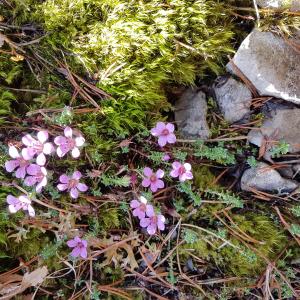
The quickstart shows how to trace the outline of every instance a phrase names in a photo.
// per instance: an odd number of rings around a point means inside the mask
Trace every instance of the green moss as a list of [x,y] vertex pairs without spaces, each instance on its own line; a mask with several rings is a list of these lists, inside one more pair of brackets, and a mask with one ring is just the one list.
[[[198,232],[198,238],[197,242],[186,244],[181,248],[182,253],[186,258],[188,253],[183,250],[186,249],[193,249],[193,254],[210,261],[222,268],[223,272],[228,275],[241,276],[252,276],[255,280],[255,276],[261,273],[268,263],[252,250],[246,246],[237,239],[227,233],[223,237],[238,248],[235,248],[229,245],[219,247],[224,243],[220,239],[212,238],[206,234],[204,236]],[[253,238],[261,242],[260,244],[252,244],[259,253],[271,260],[275,258],[285,246],[287,242],[287,238],[284,234],[282,230],[278,228],[270,218],[252,213],[248,213],[244,215],[233,215],[232,217],[239,228]],[[207,243],[206,239],[210,240],[213,247]],[[226,230],[223,233],[219,232],[218,235],[222,236]]]
[[206,190],[208,188],[212,188],[216,189],[217,188],[217,184],[214,184],[215,179],[216,179],[215,175],[211,172],[209,167],[205,166],[197,165],[193,165],[193,169],[194,183],[195,187],[200,189],[202,191]]

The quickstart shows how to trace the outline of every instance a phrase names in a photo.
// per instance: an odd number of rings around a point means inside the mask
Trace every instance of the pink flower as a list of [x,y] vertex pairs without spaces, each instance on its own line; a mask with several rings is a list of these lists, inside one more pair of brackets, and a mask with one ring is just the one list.
[[153,235],[156,233],[157,229],[162,230],[166,229],[165,228],[165,218],[163,215],[157,214],[159,215],[154,215],[148,218],[144,218],[140,220],[140,226],[143,228],[147,228],[147,232],[151,235]]
[[35,164],[30,164],[27,169],[27,173],[32,176],[27,176],[24,181],[24,184],[28,186],[32,186],[36,184],[36,192],[39,193],[40,193],[43,187],[47,185],[47,171],[45,168]]
[[133,216],[135,216],[141,219],[145,218],[146,214],[149,217],[154,215],[154,210],[152,205],[147,204],[147,200],[145,197],[141,196],[140,199],[140,201],[136,200],[132,200],[130,203],[130,206],[133,210]]
[[57,187],[60,191],[68,190],[70,192],[70,196],[75,199],[78,198],[79,194],[79,191],[84,192],[86,192],[88,189],[87,185],[83,183],[80,183],[79,181],[82,176],[81,172],[77,171],[75,171],[71,177],[69,177],[65,174],[61,175],[59,179],[61,183],[62,184],[58,184]]
[[15,213],[21,209],[24,211],[28,211],[29,215],[29,216],[34,217],[35,215],[35,211],[33,207],[31,205],[31,201],[27,196],[23,195],[22,195],[17,198],[11,195],[8,195],[7,198],[7,202],[9,205],[9,207],[8,208],[10,213]]
[[29,165],[30,164],[28,160],[25,159],[21,156],[16,148],[17,147],[11,146],[9,148],[9,155],[15,160],[10,160],[5,163],[5,168],[7,172],[12,172],[17,168],[16,172],[15,174],[17,178],[24,178],[26,174],[26,170]]
[[179,177],[179,180],[182,182],[187,181],[185,180],[193,179],[193,175],[191,171],[191,165],[188,163],[181,164],[180,162],[176,161],[172,163],[172,168],[174,169],[170,172],[170,176],[174,178]]
[[72,256],[75,257],[81,256],[83,259],[87,258],[87,241],[82,239],[77,236],[74,239],[67,241],[67,245],[71,248],[74,248],[71,253]]
[[60,158],[61,157],[65,156],[70,150],[73,158],[78,158],[80,154],[78,147],[83,146],[85,139],[80,135],[76,136],[78,137],[73,138],[73,131],[70,127],[66,127],[64,130],[64,135],[66,136],[59,136],[54,139],[54,143],[58,146],[57,150],[57,154]]
[[156,137],[156,136],[160,137],[158,139],[158,144],[162,147],[163,147],[168,143],[172,144],[176,142],[176,137],[174,133],[175,128],[173,124],[169,123],[166,124],[162,122],[158,122],[155,127],[151,129],[151,134]]
[[167,153],[165,154],[164,155],[162,158],[163,161],[169,161],[171,159],[170,155],[168,155]]
[[22,155],[24,159],[28,160],[32,159],[37,154],[36,163],[41,166],[45,166],[46,160],[45,154],[48,155],[52,153],[54,149],[54,147],[52,143],[48,142],[46,143],[47,139],[48,141],[49,136],[47,131],[39,131],[37,134],[37,140],[33,138],[30,134],[25,135],[22,139],[23,144],[28,147],[23,149],[22,150]]
[[145,187],[149,187],[149,185],[152,192],[156,192],[159,188],[164,188],[164,182],[159,178],[163,178],[164,174],[164,171],[160,169],[158,169],[156,173],[153,173],[153,171],[151,168],[148,167],[144,168],[144,174],[146,177],[142,182],[142,186]]

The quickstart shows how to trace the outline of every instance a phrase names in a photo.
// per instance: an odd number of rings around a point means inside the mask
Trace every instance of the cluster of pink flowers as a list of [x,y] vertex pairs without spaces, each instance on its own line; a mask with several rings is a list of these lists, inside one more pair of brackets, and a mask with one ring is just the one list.
[[[147,199],[140,197],[140,201],[136,200],[131,201],[130,205],[133,210],[133,216],[138,217],[140,221],[140,226],[143,228],[147,228],[147,232],[151,235],[156,233],[157,229],[161,230],[165,230],[165,217],[160,214],[156,214],[152,205],[147,203]],[[151,133],[154,137],[158,137],[158,145],[163,148],[168,143],[173,145],[176,141],[176,137],[174,133],[175,128],[173,124],[169,123],[158,122],[155,127],[151,129]],[[142,187],[149,187],[151,191],[155,193],[160,189],[164,188],[165,186],[163,179],[165,172],[161,169],[154,171],[149,167],[145,167],[143,171],[144,177],[142,183]],[[193,179],[192,169],[190,163],[181,163],[175,160],[172,164],[172,169],[169,174],[172,178],[178,178],[180,182]],[[170,160],[171,156],[166,153],[162,156],[162,161],[166,162]]]
[[131,201],[130,205],[133,210],[133,215],[139,218],[140,222],[140,226],[147,229],[147,231],[150,235],[154,235],[156,233],[157,229],[162,230],[166,229],[165,228],[165,218],[164,216],[160,214],[156,214],[152,205],[151,204],[147,204],[147,199],[141,195],[140,200],[141,201],[135,200],[135,199]]
[[[58,136],[54,138],[54,144],[49,141],[49,133],[45,130],[40,130],[34,138],[30,133],[22,137],[22,142],[24,146],[20,151],[14,146],[9,146],[9,156],[13,159],[5,162],[5,167],[6,171],[11,173],[15,171],[16,178],[23,179],[24,184],[31,187],[35,186],[36,193],[40,193],[47,184],[48,181],[47,176],[48,173],[45,167],[47,161],[46,156],[56,152],[59,157],[63,157],[70,151],[73,158],[78,158],[80,154],[79,146],[80,147],[84,145],[85,139],[79,134],[74,135],[73,130],[69,127],[64,128],[64,136]],[[71,178],[64,174],[60,176],[60,182],[62,183],[57,186],[60,191],[68,190],[72,198],[77,198],[79,195],[79,191],[83,192],[87,191],[88,187],[85,184],[78,182],[82,175],[79,171],[75,171]],[[13,199],[11,195],[7,200],[9,207],[9,212],[14,213],[21,209],[28,212],[30,216],[34,215],[34,211],[30,203],[31,203],[28,197],[22,195],[22,196]],[[54,145],[57,145],[56,150]]]

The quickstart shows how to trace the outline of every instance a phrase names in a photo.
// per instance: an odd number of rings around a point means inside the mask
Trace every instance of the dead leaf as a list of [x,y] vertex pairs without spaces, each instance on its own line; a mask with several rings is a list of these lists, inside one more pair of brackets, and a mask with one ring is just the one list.
[[[21,282],[19,281],[15,283],[11,283],[0,285],[0,295],[4,295],[0,298],[0,300],[4,300],[10,299],[16,295],[21,293],[25,291],[27,288],[31,287],[36,286],[42,283],[46,277],[48,273],[47,267],[43,265],[43,267],[37,269],[30,273],[26,273],[23,277]],[[15,277],[16,281],[20,279],[20,277]],[[9,278],[10,282],[11,282],[12,278]]]
[[15,62],[23,61],[24,60],[24,56],[23,56],[19,54],[15,55],[17,56],[12,56],[10,59]]

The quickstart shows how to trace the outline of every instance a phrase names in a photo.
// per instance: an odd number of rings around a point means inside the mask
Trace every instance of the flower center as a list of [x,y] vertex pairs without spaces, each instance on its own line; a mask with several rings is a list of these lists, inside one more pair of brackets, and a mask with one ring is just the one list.
[[169,135],[169,131],[166,127],[162,132],[161,134],[165,136]]
[[75,146],[75,141],[71,138],[67,138],[66,145],[69,147],[67,148],[73,149]]
[[43,152],[43,144],[38,142],[33,146],[33,149],[37,151],[38,153]]
[[77,247],[81,248],[85,248],[85,247],[82,242],[78,242]]
[[179,169],[179,174],[182,175],[184,174],[186,170],[185,170],[184,166],[181,166]]
[[150,180],[151,182],[155,182],[157,179],[156,175],[154,174],[150,176]]
[[141,211],[145,212],[146,210],[146,205],[143,203],[141,203],[139,208],[140,208]]
[[18,159],[19,163],[20,168],[21,167],[24,167],[28,165],[28,161],[27,161],[23,158],[22,157]]
[[78,182],[78,180],[74,179],[72,179],[70,180],[68,186],[69,184],[69,189],[75,188],[77,186]]

